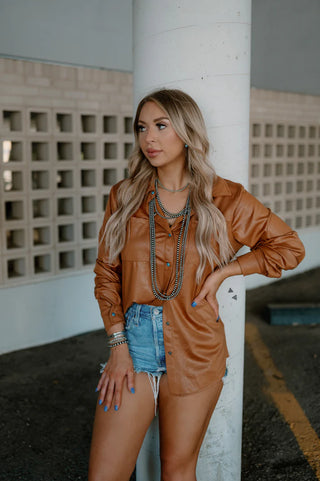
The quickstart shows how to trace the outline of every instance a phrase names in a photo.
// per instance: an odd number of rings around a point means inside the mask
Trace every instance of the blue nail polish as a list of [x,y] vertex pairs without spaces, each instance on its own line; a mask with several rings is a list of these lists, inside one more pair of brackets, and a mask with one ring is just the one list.
[[132,386],[131,390],[131,394],[132,392],[134,395],[135,391],[135,390]]
[[101,405],[103,401],[100,399],[99,401],[99,405]]
[[118,405],[115,405],[114,407],[115,411],[118,411]]
[[194,300],[191,305],[193,307],[195,307],[197,304]]
[[95,392],[98,392],[99,391],[98,387],[96,387]]
[[104,412],[107,412],[108,411],[108,407],[106,405],[104,408]]

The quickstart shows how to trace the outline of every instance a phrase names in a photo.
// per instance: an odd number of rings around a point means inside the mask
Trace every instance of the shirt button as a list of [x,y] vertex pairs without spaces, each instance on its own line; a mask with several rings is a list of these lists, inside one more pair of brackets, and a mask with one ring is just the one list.
[[167,235],[170,237],[172,237],[172,234],[170,233]]
[[166,324],[168,326],[171,324],[167,321]]
[[153,191],[151,193],[153,196],[155,192]]
[[170,263],[168,262],[165,264],[168,266],[170,266]]
[[112,314],[113,317],[116,315],[113,311]]
[[172,355],[172,351],[168,351],[168,354],[171,355]]
[[155,309],[154,312],[155,315],[158,315],[159,314],[159,310],[157,309]]

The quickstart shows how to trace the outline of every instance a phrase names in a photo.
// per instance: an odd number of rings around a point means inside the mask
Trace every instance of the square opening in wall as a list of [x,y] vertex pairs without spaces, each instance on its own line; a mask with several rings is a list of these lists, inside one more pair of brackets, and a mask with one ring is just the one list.
[[263,173],[264,177],[268,177],[272,175],[272,165],[270,164],[264,164],[264,166]]
[[288,144],[287,147],[287,156],[289,157],[293,157],[295,154],[295,148],[294,144]]
[[81,197],[81,212],[84,213],[92,213],[96,212],[96,200],[95,196],[85,196]]
[[293,200],[286,200],[285,209],[287,212],[291,212],[293,209]]
[[58,131],[61,132],[72,132],[72,116],[71,114],[67,114],[57,113],[56,116],[56,126]]
[[58,198],[57,201],[57,210],[58,216],[71,215],[73,214],[73,198]]
[[315,156],[315,145],[311,144],[309,144],[308,147],[308,156],[311,157]]
[[45,255],[40,255],[34,256],[34,273],[36,274],[47,273],[51,271],[51,259],[50,254],[43,254]]
[[293,192],[293,182],[286,182],[286,193],[289,194]]
[[124,117],[124,133],[127,134],[132,134],[133,132],[133,118],[131,117]]
[[81,142],[81,159],[84,160],[92,160],[96,159],[96,144],[93,142]]
[[12,249],[21,248],[25,247],[25,230],[23,229],[15,229],[11,230],[6,231],[6,241],[7,249]]
[[302,210],[303,208],[303,199],[299,198],[300,199],[296,199],[296,210]]
[[32,171],[31,174],[31,178],[32,188],[33,190],[48,189],[49,187],[49,171]]
[[30,112],[30,131],[35,132],[47,132],[48,130],[48,117],[47,113],[39,112]]
[[275,167],[275,172],[276,176],[281,176],[283,173],[283,164],[279,163],[277,163]]
[[268,182],[268,184],[266,183],[264,184],[263,185],[263,195],[266,196],[270,195],[271,193],[271,186]]
[[307,198],[306,201],[306,208],[308,209],[312,209],[313,207],[313,198]]
[[279,157],[283,156],[284,152],[284,146],[281,144],[277,144],[276,147],[276,156]]
[[288,127],[288,137],[290,138],[294,138],[296,134],[296,130],[295,126],[291,126],[293,125],[289,126]]
[[[313,191],[314,187],[314,183],[313,180],[307,180],[306,191],[309,192]],[[320,188],[320,180],[317,180],[317,189],[319,192]]]
[[298,147],[298,157],[304,157],[305,153],[305,146],[302,144],[301,143]]
[[111,186],[117,182],[117,170],[115,169],[104,169],[103,172],[103,185],[106,185]]
[[297,181],[296,184],[296,191],[299,192],[303,192],[304,188],[304,183],[301,179],[300,181]]
[[5,216],[6,220],[22,220],[24,216],[23,207],[23,201],[9,201],[5,202]]
[[309,130],[308,134],[309,138],[315,138],[316,136],[316,127],[314,126],[309,126]]
[[21,131],[22,129],[22,115],[20,111],[14,111],[4,110],[3,113],[3,126],[5,131]]
[[264,147],[264,156],[267,157],[271,157],[272,155],[272,145],[270,144],[265,144]]
[[260,153],[260,145],[256,144],[253,144],[252,147],[252,157],[257,158],[255,157],[259,157]]
[[313,174],[315,170],[315,164],[312,162],[308,162],[307,166],[307,170],[308,174]]
[[304,138],[306,135],[306,130],[305,126],[300,126],[299,129],[299,136],[300,138]]
[[282,203],[281,201],[277,201],[275,202],[275,206],[274,208],[276,213],[282,212],[281,211],[282,207]]
[[125,159],[128,159],[130,156],[132,152],[133,146],[133,144],[131,143],[125,143],[124,146],[124,155]]
[[251,167],[251,176],[255,178],[255,177],[259,177],[260,167],[258,164],[252,164]]
[[293,175],[294,173],[294,164],[292,163],[287,163],[286,166],[286,174],[289,175]]
[[299,217],[296,217],[295,222],[295,228],[301,228],[303,224],[303,220],[301,216],[297,216]]
[[73,268],[75,265],[75,255],[74,251],[69,251],[65,252],[60,252],[59,255],[59,268],[62,269],[66,269]]
[[306,226],[308,227],[312,225],[313,224],[312,220],[312,216],[311,215],[307,215],[306,218]]
[[85,239],[95,239],[97,235],[96,222],[92,221],[90,222],[86,222],[82,223],[82,238]]
[[81,115],[81,126],[82,132],[87,133],[95,133],[96,131],[96,116],[94,115]]
[[277,127],[277,137],[284,137],[284,132],[285,130],[284,125],[280,124],[278,124]]
[[272,137],[273,135],[273,125],[271,124],[266,124],[265,127],[265,137]]
[[8,278],[11,278],[22,277],[26,274],[25,269],[25,259],[23,258],[18,258],[16,259],[12,259],[7,261],[7,272]]
[[57,160],[60,161],[69,161],[73,159],[73,144],[70,142],[57,142]]
[[33,219],[34,218],[45,218],[49,217],[50,213],[49,208],[49,199],[33,199],[32,204]]
[[104,194],[102,198],[102,210],[105,211],[107,204],[109,196],[108,194]]
[[282,193],[282,183],[280,182],[276,182],[274,185],[274,191],[275,195],[278,195]]
[[56,179],[57,187],[58,189],[63,188],[72,188],[73,186],[73,171],[71,170],[58,170],[57,173]]
[[87,170],[81,170],[81,186],[84,187],[95,187],[96,185],[96,172],[95,170],[91,170],[85,169]]
[[22,172],[18,171],[4,170],[2,176],[3,174],[3,180],[4,190],[7,192],[18,191],[22,191],[23,189],[23,181]]
[[253,137],[259,137],[261,134],[261,124],[254,123],[252,127],[252,133]]
[[31,155],[32,161],[48,161],[49,159],[49,144],[46,142],[31,142]]
[[33,228],[33,244],[34,246],[45,245],[50,244],[50,229],[49,225],[44,227],[39,227]]
[[297,165],[297,173],[298,175],[302,175],[304,172],[304,164],[303,162],[299,162]]
[[259,196],[259,184],[251,184],[250,191],[254,196]]
[[22,142],[17,142],[9,140],[3,140],[2,143],[2,155],[3,163],[14,162],[19,162],[23,161],[22,146]]
[[106,133],[117,133],[117,117],[115,116],[109,116],[105,115],[104,117],[103,115],[103,132]]
[[74,226],[73,224],[70,224],[66,225],[59,225],[58,228],[58,242],[70,242],[74,241]]
[[97,253],[97,249],[94,247],[90,248],[87,248],[82,250],[82,264],[85,265],[93,265],[96,261]]
[[117,143],[104,143],[104,159],[108,160],[112,160],[117,159]]

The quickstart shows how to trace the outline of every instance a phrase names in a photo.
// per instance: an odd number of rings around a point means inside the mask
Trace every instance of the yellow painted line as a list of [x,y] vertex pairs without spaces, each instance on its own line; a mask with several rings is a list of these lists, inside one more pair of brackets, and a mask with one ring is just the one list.
[[318,480],[320,480],[320,440],[310,423],[303,410],[294,396],[287,387],[282,374],[277,368],[273,361],[270,353],[267,347],[264,343],[256,326],[251,323],[246,323],[246,340],[251,349],[257,363],[263,372],[268,384],[267,391],[271,396],[278,409],[290,427],[304,455],[313,469]]

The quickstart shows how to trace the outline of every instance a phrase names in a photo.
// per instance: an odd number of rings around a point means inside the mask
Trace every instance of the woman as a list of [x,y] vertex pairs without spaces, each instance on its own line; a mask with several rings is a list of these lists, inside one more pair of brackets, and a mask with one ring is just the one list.
[[[161,468],[161,480],[194,481],[198,454],[210,419],[221,392],[228,354],[223,323],[220,318],[216,293],[223,280],[233,275],[259,273],[272,277],[280,277],[282,269],[292,269],[304,258],[304,248],[296,233],[246,191],[241,185],[218,177],[208,159],[209,145],[203,118],[194,100],[182,91],[164,89],[148,95],[139,104],[134,122],[135,146],[129,162],[129,178],[118,183],[111,190],[101,231],[99,249],[95,272],[95,292],[108,336],[110,355],[97,386],[99,393],[92,440],[89,474],[89,481],[124,481],[129,479],[145,435],[157,408],[159,412]],[[243,244],[252,251],[235,259],[235,254]]]

